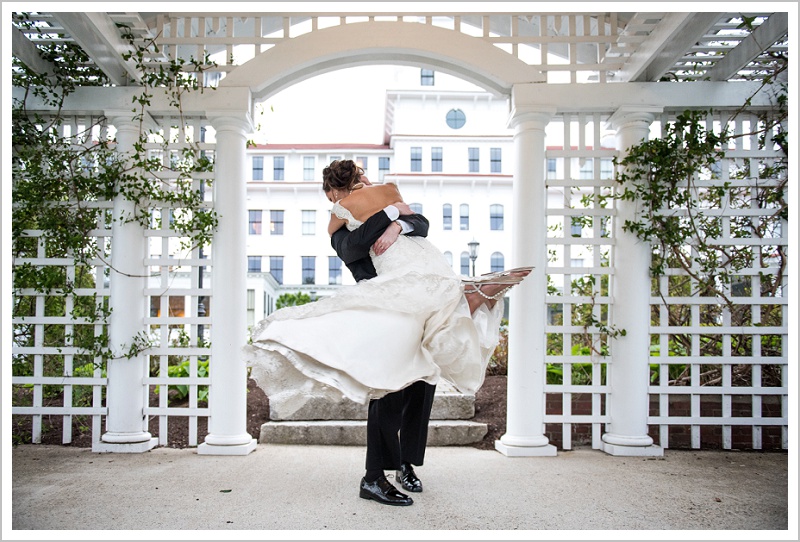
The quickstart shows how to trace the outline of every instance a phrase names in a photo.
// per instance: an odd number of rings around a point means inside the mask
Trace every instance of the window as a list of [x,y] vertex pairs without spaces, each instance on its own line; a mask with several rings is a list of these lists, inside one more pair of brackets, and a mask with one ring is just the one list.
[[303,180],[308,181],[314,180],[315,174],[315,157],[311,156],[304,156],[303,159]]
[[570,267],[575,268],[579,268],[583,267],[585,262],[583,258],[572,258],[570,261]]
[[469,173],[475,173],[479,172],[479,148],[468,148],[468,157]]
[[711,176],[711,179],[721,179],[722,169],[720,162],[713,162],[709,167],[710,172]]
[[601,158],[601,162],[600,169],[601,167],[600,178],[603,179],[612,179],[614,176],[614,167],[613,160],[608,158]]
[[466,121],[466,117],[463,111],[459,109],[451,109],[446,115],[446,121],[448,126],[453,129],[459,129],[464,126]]
[[247,325],[252,327],[255,323],[255,290],[251,289],[247,289]]
[[555,179],[557,174],[557,162],[555,158],[547,158],[547,179]]
[[461,204],[460,209],[460,230],[469,230],[469,204]]
[[443,159],[442,156],[443,152],[441,147],[433,147],[431,151],[431,172],[442,172],[442,163]]
[[254,156],[252,160],[252,178],[255,182],[255,180],[263,180],[263,156]]
[[335,256],[328,256],[328,262],[329,276],[328,283],[332,285],[340,285],[342,282],[342,261],[339,257]]
[[422,172],[422,147],[411,147],[411,172]]
[[502,167],[501,148],[490,148],[490,171],[493,173],[499,173],[502,171]]
[[412,211],[417,214],[423,214],[423,205],[420,203],[413,203],[409,204],[409,206]]
[[460,258],[460,275],[470,276],[470,268],[469,270],[470,263],[469,252],[462,252]]
[[184,296],[170,296],[162,302],[162,296],[150,296],[150,317],[160,317],[162,306],[166,305],[166,316],[175,317],[184,317],[186,314],[186,300]]
[[421,77],[420,82],[421,86],[434,86],[434,71],[429,69],[421,69]]
[[270,210],[270,235],[283,235],[284,231],[284,210]]
[[582,221],[581,217],[571,217],[571,237],[582,237]]
[[316,227],[316,210],[302,210],[302,235],[314,235]]
[[261,256],[248,256],[248,272],[253,273],[257,273],[261,272],[262,259]]
[[390,168],[390,157],[379,157],[379,181],[383,181],[385,175],[389,172]]
[[452,204],[443,204],[443,210],[442,208],[443,218],[443,230],[452,230]]
[[503,254],[499,252],[496,252],[491,255],[490,260],[490,265],[491,267],[490,272],[496,272],[504,270],[504,258]]
[[453,262],[453,256],[451,252],[447,251],[443,253],[443,255],[449,266],[452,268]]
[[250,235],[260,235],[262,232],[262,210],[248,210],[249,218],[249,228],[248,230]]
[[594,159],[583,159],[583,163],[580,165],[580,169],[579,178],[584,180],[589,179],[593,179],[594,175]]
[[504,210],[503,205],[499,204],[490,205],[490,229],[497,231],[504,230]]
[[269,270],[270,274],[274,277],[278,284],[283,284],[283,256],[270,256],[270,265]]
[[274,156],[273,159],[273,180],[284,180],[284,156]]
[[315,256],[302,256],[302,284],[315,284]]
[[366,173],[368,169],[368,157],[364,156],[359,156],[361,157],[356,157],[355,160],[356,164],[361,167],[364,171]]

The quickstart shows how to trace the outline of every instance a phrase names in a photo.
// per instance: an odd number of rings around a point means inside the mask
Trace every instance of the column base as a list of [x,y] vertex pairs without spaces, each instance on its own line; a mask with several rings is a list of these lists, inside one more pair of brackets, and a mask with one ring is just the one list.
[[554,445],[548,444],[540,446],[514,446],[505,444],[500,440],[495,440],[495,449],[508,457],[553,457],[557,456],[557,449]]
[[158,438],[152,437],[147,440],[139,442],[128,443],[122,442],[105,442],[101,440],[100,442],[93,442],[92,447],[92,452],[97,453],[141,453],[149,451],[158,445]]
[[664,453],[664,449],[661,447],[656,445],[642,446],[631,446],[612,444],[605,442],[601,442],[601,450],[608,454],[613,456],[632,457],[663,457]]
[[257,439],[253,439],[249,442],[244,444],[224,445],[211,444],[207,442],[200,444],[197,448],[197,455],[213,455],[236,456],[240,456],[247,455],[256,449],[257,445]]

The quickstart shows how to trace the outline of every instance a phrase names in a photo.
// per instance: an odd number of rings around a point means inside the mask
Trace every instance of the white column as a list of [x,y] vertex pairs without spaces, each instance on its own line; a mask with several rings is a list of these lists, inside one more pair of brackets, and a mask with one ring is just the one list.
[[[651,281],[649,271],[651,250],[649,244],[638,239],[636,235],[622,230],[625,220],[635,220],[638,202],[618,201],[614,229],[613,321],[614,328],[627,331],[625,335],[611,339],[612,362],[609,367],[608,432],[602,435],[602,449],[611,455],[624,456],[662,456],[663,448],[653,445],[653,440],[648,434],[647,420],[649,409],[649,337]],[[608,122],[617,130],[617,147],[622,158],[629,148],[647,139],[654,115],[661,107],[621,107]]]
[[[93,452],[136,453],[150,450],[157,445],[157,440],[147,430],[147,422],[144,411],[148,389],[144,383],[147,364],[145,355],[141,354],[130,357],[125,357],[136,336],[145,331],[146,300],[144,296],[146,270],[144,264],[146,241],[143,228],[136,222],[123,222],[120,217],[134,215],[135,203],[118,196],[114,202],[113,212],[115,220],[112,226],[110,297],[109,340],[114,357],[107,362],[107,406],[106,431],[92,447]],[[112,114],[106,113],[115,129],[118,151],[123,154],[131,152],[139,135],[138,123],[133,120],[129,112]]]
[[555,108],[547,106],[515,107],[510,116],[509,127],[514,128],[514,151],[515,159],[513,185],[512,267],[534,266],[533,271],[513,292],[509,310],[508,374],[507,385],[507,432],[494,444],[497,450],[507,456],[555,456],[557,451],[544,434],[545,382],[546,324],[546,269],[547,261],[545,241],[547,233],[546,213],[545,158],[545,127],[555,113]]
[[214,206],[220,221],[212,242],[211,281],[212,286],[211,317],[211,350],[209,404],[209,433],[198,447],[197,454],[216,455],[247,455],[256,448],[256,441],[246,430],[247,371],[241,351],[247,340],[246,307],[246,281],[247,261],[246,250],[247,228],[246,187],[246,135],[251,129],[251,123],[245,114],[208,114],[216,135],[214,195]]

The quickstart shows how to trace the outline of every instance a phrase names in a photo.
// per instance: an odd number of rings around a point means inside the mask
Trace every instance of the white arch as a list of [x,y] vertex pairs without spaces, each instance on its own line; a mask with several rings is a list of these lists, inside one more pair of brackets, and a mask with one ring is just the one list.
[[266,98],[305,79],[339,69],[363,65],[394,64],[426,67],[461,78],[499,95],[510,95],[512,86],[521,83],[545,82],[542,72],[483,40],[451,30],[414,23],[371,21],[343,25],[315,31],[295,38],[285,40],[230,72],[221,82],[220,86],[249,87],[256,102]]

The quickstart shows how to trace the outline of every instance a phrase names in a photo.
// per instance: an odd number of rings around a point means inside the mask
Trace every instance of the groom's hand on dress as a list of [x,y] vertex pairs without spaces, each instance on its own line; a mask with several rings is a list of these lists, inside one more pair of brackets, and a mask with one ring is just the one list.
[[392,222],[386,229],[379,239],[373,244],[372,249],[376,256],[383,254],[397,239],[402,231],[402,227],[396,222]]

